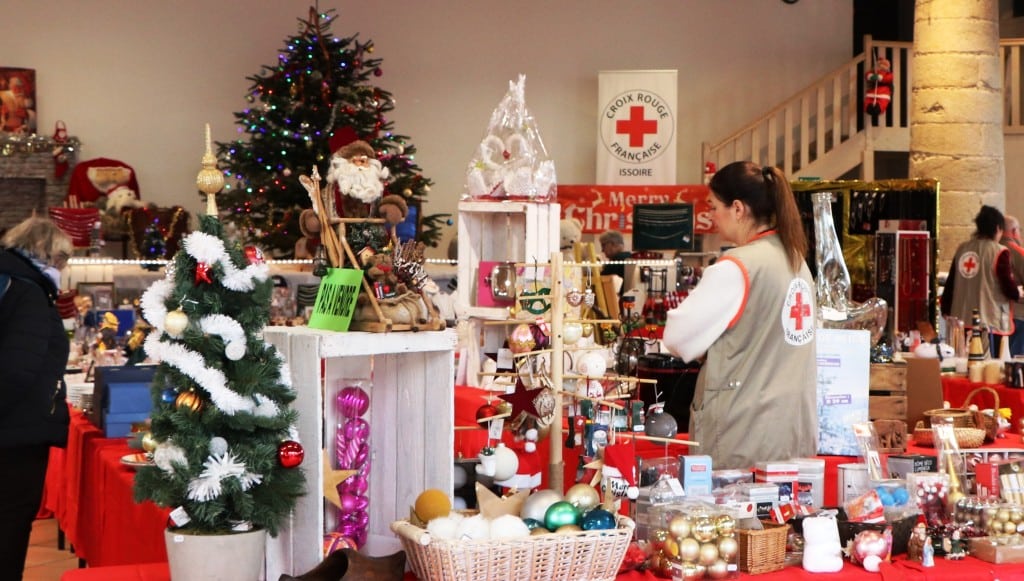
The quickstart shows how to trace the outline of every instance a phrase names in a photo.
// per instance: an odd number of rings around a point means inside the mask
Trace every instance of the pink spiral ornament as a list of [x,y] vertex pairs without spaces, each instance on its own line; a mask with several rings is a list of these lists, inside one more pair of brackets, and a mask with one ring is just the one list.
[[362,416],[368,411],[369,405],[369,395],[361,388],[357,386],[349,386],[342,389],[337,396],[337,408],[342,417],[350,418],[354,418]]
[[362,417],[369,409],[369,394],[359,386],[351,385],[341,389],[336,398],[336,404],[339,415],[339,423],[335,439],[336,461],[339,469],[357,470],[357,473],[347,479],[338,486],[342,506],[337,512],[338,520],[336,531],[353,540],[360,547],[366,542],[368,531],[368,476],[370,468],[370,449],[368,441],[370,433],[370,424]]

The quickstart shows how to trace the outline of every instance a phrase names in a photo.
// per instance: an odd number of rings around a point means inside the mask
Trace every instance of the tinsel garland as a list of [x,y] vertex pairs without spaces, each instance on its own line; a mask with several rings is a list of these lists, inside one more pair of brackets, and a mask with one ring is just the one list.
[[[171,364],[194,381],[209,394],[211,399],[220,410],[229,415],[244,411],[266,417],[276,416],[279,412],[277,405],[270,399],[260,394],[245,398],[228,387],[224,372],[207,366],[202,355],[179,344],[162,340],[167,312],[166,303],[173,290],[173,283],[166,278],[154,282],[140,300],[144,318],[152,323],[154,328],[145,341],[145,351],[151,358]],[[256,280],[265,280],[269,275],[269,266],[264,263],[252,264],[240,270],[232,263],[225,249],[223,241],[214,236],[197,231],[188,235],[183,242],[183,249],[199,262],[220,265],[225,273],[221,283],[229,289],[242,292],[254,290]],[[239,338],[240,327],[236,329],[214,314],[205,318],[200,324],[211,325],[218,333],[224,333],[227,356],[244,356],[244,332]],[[243,341],[239,355],[238,340]]]
[[35,134],[27,135],[4,132],[0,132],[0,155],[7,157],[16,154],[24,154],[44,152],[53,152],[58,146],[68,153],[74,152],[81,144],[77,137],[68,137],[65,141],[59,142],[49,136]]

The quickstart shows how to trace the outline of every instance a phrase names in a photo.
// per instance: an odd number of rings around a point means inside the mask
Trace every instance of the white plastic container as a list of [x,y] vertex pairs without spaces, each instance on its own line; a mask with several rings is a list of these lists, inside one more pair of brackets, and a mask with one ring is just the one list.
[[869,490],[870,485],[868,474],[867,464],[861,463],[838,464],[838,485],[837,498],[839,503],[844,504],[856,498]]
[[796,499],[799,504],[816,508],[822,507],[824,503],[825,460],[814,458],[795,458],[790,461],[798,466]]

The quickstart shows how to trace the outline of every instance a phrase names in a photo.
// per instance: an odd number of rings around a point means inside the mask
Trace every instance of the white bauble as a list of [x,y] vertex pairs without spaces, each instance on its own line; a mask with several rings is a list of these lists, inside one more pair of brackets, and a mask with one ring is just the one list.
[[499,443],[494,449],[495,463],[495,472],[493,476],[495,481],[501,481],[506,480],[515,475],[518,469],[518,458],[514,451],[506,447],[503,443]]
[[180,308],[173,311],[169,311],[165,317],[164,324],[164,329],[167,334],[174,338],[179,338],[188,325],[189,321],[187,316]]
[[607,369],[607,362],[603,353],[596,351],[590,351],[581,356],[576,364],[576,369],[579,374],[589,377],[602,377]]

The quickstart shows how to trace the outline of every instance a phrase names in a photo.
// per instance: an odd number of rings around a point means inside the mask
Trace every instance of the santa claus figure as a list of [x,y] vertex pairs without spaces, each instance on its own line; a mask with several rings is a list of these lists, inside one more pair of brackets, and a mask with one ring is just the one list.
[[893,78],[890,61],[884,57],[877,59],[875,68],[865,75],[867,85],[864,103],[864,109],[872,118],[872,124],[877,126],[879,116],[884,115],[890,103],[893,89]]
[[325,198],[324,203],[332,222],[337,223],[336,218],[383,218],[386,224],[351,223],[346,226],[348,242],[355,252],[362,255],[380,252],[391,246],[392,238],[389,231],[404,219],[407,212],[407,204],[401,197],[393,194],[385,195],[385,182],[389,177],[389,171],[377,158],[371,145],[365,141],[357,140],[341,147],[333,154],[327,174],[327,187],[324,192]]
[[364,218],[372,216],[375,212],[377,203],[381,200],[384,190],[384,182],[389,176],[389,171],[376,158],[373,148],[366,141],[358,140],[339,148],[332,156],[330,167],[327,174],[328,190],[333,194],[328,202],[335,204],[339,216],[349,218]]

